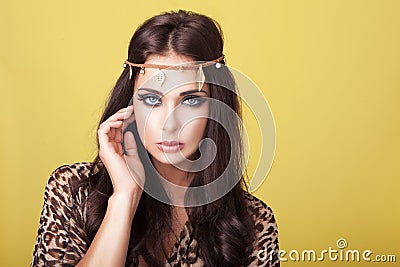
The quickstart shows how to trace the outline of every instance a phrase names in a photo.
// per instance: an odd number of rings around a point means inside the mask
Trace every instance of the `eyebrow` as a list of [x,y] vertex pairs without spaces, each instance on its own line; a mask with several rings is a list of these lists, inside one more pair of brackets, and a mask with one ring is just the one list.
[[[200,91],[196,89],[192,89],[194,90],[190,90],[183,92],[180,93],[179,96],[184,96],[189,94],[198,92],[202,92],[206,94],[207,94],[207,92],[203,90],[200,90]],[[148,88],[139,88],[138,91],[143,90],[145,90],[161,96],[163,96],[165,95],[161,92],[160,91]]]

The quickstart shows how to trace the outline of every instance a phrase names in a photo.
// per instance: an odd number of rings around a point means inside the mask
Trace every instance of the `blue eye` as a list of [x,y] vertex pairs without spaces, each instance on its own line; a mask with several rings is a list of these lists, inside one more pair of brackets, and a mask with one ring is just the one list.
[[206,100],[205,98],[198,96],[197,96],[191,95],[193,96],[189,96],[184,99],[183,103],[184,103],[190,106],[198,106],[205,102]]
[[[151,106],[159,106],[162,104],[161,101],[161,97],[157,95],[151,94],[147,94],[143,95],[139,93],[137,98],[139,101],[143,101],[146,105]],[[206,101],[206,98],[194,95],[189,95],[183,99],[182,103],[189,106],[195,107],[199,106]]]
[[155,95],[148,94],[144,95],[142,95],[138,94],[138,100],[140,101],[144,101],[146,105],[153,106],[161,104],[160,102],[161,98]]

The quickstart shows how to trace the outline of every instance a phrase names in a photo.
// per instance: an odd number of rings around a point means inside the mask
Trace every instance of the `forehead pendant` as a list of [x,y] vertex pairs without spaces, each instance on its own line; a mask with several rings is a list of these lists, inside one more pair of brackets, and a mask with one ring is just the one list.
[[205,76],[203,70],[202,64],[200,64],[196,75],[196,81],[198,84],[198,90],[199,92],[202,88],[205,80]]
[[161,85],[162,87],[163,82],[164,84],[165,78],[165,74],[161,69],[160,71],[156,76],[156,81],[160,87]]

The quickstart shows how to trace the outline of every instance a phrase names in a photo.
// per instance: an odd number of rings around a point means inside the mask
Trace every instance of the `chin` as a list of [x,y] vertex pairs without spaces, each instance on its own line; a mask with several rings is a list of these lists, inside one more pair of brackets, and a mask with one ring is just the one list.
[[183,154],[179,153],[170,153],[166,155],[161,152],[157,152],[155,153],[150,153],[152,156],[152,158],[160,163],[165,164],[178,164],[183,161],[186,159],[181,157],[185,157]]
[[[180,152],[172,153],[166,153],[159,151],[154,151],[150,152],[150,153],[154,162],[155,159],[159,163],[172,165],[181,163],[188,160],[193,160],[193,157],[189,157],[182,149]],[[196,153],[191,153],[194,154]]]

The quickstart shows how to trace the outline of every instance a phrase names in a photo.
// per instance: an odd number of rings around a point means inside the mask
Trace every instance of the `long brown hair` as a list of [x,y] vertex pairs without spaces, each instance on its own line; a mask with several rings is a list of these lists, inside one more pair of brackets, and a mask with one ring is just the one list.
[[[204,260],[206,266],[239,266],[245,264],[251,252],[254,233],[254,225],[248,212],[245,196],[247,188],[243,175],[238,182],[225,196],[208,204],[197,207],[186,208],[189,219],[193,226],[193,236],[198,242],[199,254]],[[128,58],[129,62],[144,63],[149,55],[156,54],[163,55],[172,51],[192,58],[196,61],[207,61],[215,59],[221,56],[223,52],[223,38],[222,31],[218,23],[207,16],[188,11],[180,10],[161,13],[145,21],[135,32],[130,42],[128,52]],[[165,252],[162,242],[171,228],[172,209],[170,205],[161,202],[150,196],[144,190],[133,221],[129,249],[150,255],[156,261],[148,261],[149,265],[163,266],[169,252]],[[229,133],[215,121],[209,119],[205,131],[205,137],[209,138],[214,141],[217,146],[216,157],[212,164],[205,169],[195,173],[190,187],[205,185],[215,180],[227,168],[229,160],[233,159],[233,165],[225,175],[225,179],[229,179],[236,173],[242,174],[243,150],[238,118],[230,117],[224,119],[230,122]],[[106,169],[97,155],[93,162],[89,177],[80,185],[87,184],[90,190],[87,199],[87,212],[85,229],[89,245],[93,240],[100,226],[107,208],[107,201],[113,190],[112,184]],[[128,105],[133,96],[134,79],[129,79],[129,68],[125,68],[119,77],[110,95],[99,125],[120,109]],[[240,102],[235,91],[228,90],[220,85],[210,84],[210,97],[223,102],[233,110],[241,118]],[[146,152],[137,134],[134,134],[141,154]],[[226,87],[235,88],[235,80],[228,78]],[[133,78],[137,76],[138,68],[133,68]],[[213,114],[217,117],[231,116],[229,114]],[[224,71],[228,72],[227,68],[220,68]],[[146,172],[146,184],[149,179]],[[164,251],[164,255],[160,255],[159,251]],[[226,151],[232,146],[231,152]]]

